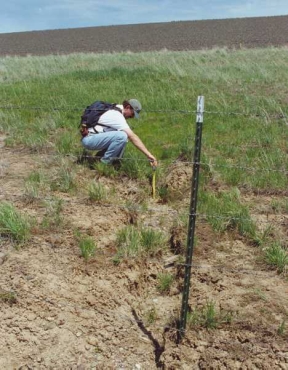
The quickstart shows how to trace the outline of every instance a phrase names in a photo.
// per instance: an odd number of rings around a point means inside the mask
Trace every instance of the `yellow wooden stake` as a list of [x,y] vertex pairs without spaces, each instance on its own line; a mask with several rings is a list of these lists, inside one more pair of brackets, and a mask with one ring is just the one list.
[[156,167],[153,167],[152,183],[152,196],[154,200],[156,196]]

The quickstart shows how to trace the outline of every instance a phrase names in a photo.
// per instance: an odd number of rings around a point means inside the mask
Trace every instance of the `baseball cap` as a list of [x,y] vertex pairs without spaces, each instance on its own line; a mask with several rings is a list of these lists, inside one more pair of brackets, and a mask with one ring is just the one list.
[[134,116],[135,118],[139,118],[139,114],[142,109],[141,103],[136,99],[132,99],[128,100],[128,102],[133,109],[134,111]]

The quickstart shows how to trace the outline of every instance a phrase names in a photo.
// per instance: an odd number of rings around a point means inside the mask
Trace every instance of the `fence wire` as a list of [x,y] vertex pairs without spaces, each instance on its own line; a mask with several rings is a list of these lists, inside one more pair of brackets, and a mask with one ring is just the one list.
[[[261,172],[265,171],[266,172],[277,172],[285,174],[288,174],[288,169],[284,169],[264,167],[259,168],[253,167],[243,166],[235,164],[236,165],[219,164],[211,162],[207,163],[208,162],[196,162],[188,160],[180,160],[176,159],[171,161],[165,160],[157,160],[159,168],[163,163],[167,166],[172,165],[177,166],[188,165],[192,166],[197,165],[210,168],[218,168],[237,169],[242,171]],[[59,157],[70,158],[77,162],[81,156],[81,154],[77,155],[73,154],[49,153],[37,153],[40,155]],[[125,157],[121,159],[122,164],[127,161],[134,162],[143,162],[147,163],[149,160],[142,158],[125,158]],[[96,160],[98,156],[87,155],[89,156],[85,156],[84,163],[86,159]],[[27,152],[27,150],[14,150],[13,153],[15,154],[20,153]],[[0,162],[0,171],[1,169],[1,160]],[[1,177],[1,171],[0,174]]]
[[[251,275],[257,277],[271,277],[271,274],[276,275],[275,271],[268,273],[267,271],[257,270],[252,271],[236,267],[230,268],[223,265],[206,265],[194,263],[188,266],[197,271],[204,270],[246,275]],[[187,161],[179,161],[175,160],[169,164],[180,165],[184,164],[191,165],[197,165],[218,168],[231,168],[245,171],[258,172],[256,171],[275,172],[279,172],[284,174],[288,174],[288,170],[284,169],[263,167],[265,168],[258,168],[245,166],[211,163]],[[204,114],[213,115],[242,116],[248,118],[263,118],[282,119],[286,120],[288,117],[285,113],[254,113],[234,112],[204,111]],[[84,110],[84,108],[66,107],[54,107],[50,108],[46,107],[18,106],[13,106],[1,105],[0,109],[7,110],[24,110],[47,111],[72,111],[79,112]],[[66,307],[70,307],[75,310],[94,310],[90,307],[75,305],[65,301],[55,303],[50,298],[42,298],[34,294],[30,291],[25,291],[25,294],[29,295],[40,301],[59,307],[60,304]],[[246,221],[260,223],[266,223],[271,224],[271,220],[254,220],[215,214],[206,214],[198,213],[195,215],[201,219],[213,218],[221,220]],[[153,212],[171,214],[178,217],[178,211],[170,209],[164,211],[157,208],[149,208],[145,210],[141,208],[130,207],[125,204],[117,204],[116,206],[123,210],[130,211],[135,211],[141,213],[151,213]],[[198,114],[197,110],[143,110],[144,113],[183,114]],[[118,314],[118,317],[126,320],[134,324],[143,324],[143,320],[138,320],[132,316]],[[114,259],[118,253],[108,253],[104,251],[96,251],[95,258],[103,256]],[[154,328],[163,332],[168,329],[178,332],[178,329],[174,326],[168,325],[164,325]],[[173,262],[170,267],[181,268],[188,265],[178,262]],[[106,203],[92,204],[103,207],[115,207],[115,204]],[[288,356],[272,352],[275,356],[288,359]],[[159,258],[148,258],[148,262],[159,262]],[[142,159],[125,158],[122,160],[142,161]],[[80,201],[77,202],[70,199],[65,201],[79,204]],[[137,257],[124,257],[124,261],[126,258],[137,260]],[[63,297],[56,297],[57,301],[63,299]],[[260,348],[264,351],[268,353],[267,348]],[[70,155],[68,156],[77,159],[77,156]],[[238,345],[243,345],[243,343],[235,342]],[[282,221],[286,221],[285,215]],[[258,146],[250,146],[255,148]],[[144,158],[143,161],[148,162]],[[160,166],[162,161],[159,161]],[[232,342],[226,342],[231,344]]]
[[[282,112],[272,112],[274,113],[268,112],[263,113],[255,112],[250,113],[244,112],[236,112],[218,111],[214,111],[204,110],[203,114],[214,115],[239,116],[242,116],[248,118],[266,118],[287,119],[288,115]],[[83,112],[86,107],[71,107],[67,106],[63,107],[54,107],[32,106],[28,106],[6,105],[1,105],[0,109],[5,110],[25,110],[48,111],[65,111],[69,112],[72,111],[79,112]],[[175,113],[182,114],[198,114],[197,110],[177,109],[143,109],[142,112],[145,113],[156,113],[171,114]]]

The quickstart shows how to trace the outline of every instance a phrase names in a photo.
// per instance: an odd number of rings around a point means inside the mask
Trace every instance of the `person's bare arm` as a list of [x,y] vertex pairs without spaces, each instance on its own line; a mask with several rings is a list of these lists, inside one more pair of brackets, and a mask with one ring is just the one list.
[[128,136],[129,140],[133,143],[134,146],[138,148],[141,152],[145,154],[151,163],[152,166],[157,166],[157,161],[155,157],[150,153],[144,144],[138,136],[129,128],[122,130],[125,131]]

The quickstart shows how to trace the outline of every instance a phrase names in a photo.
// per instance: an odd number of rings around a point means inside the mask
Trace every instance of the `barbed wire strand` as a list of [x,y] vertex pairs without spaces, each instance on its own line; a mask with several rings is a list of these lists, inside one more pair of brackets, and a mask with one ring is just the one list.
[[[194,165],[207,167],[212,168],[227,168],[232,169],[230,168],[236,169],[254,172],[262,171],[269,172],[277,172],[281,173],[288,174],[288,169],[280,169],[264,167],[260,168],[236,165],[230,164],[232,165],[225,165],[209,162],[211,163],[203,162],[197,162],[186,160],[180,160],[176,159],[169,162],[168,165],[174,165],[178,166],[183,165],[189,165],[193,166]],[[64,155],[60,153],[42,153],[44,154],[39,153],[39,155],[45,155],[45,156],[49,155],[57,157],[58,156],[68,157],[74,159],[75,161],[79,160],[79,157],[84,156],[83,161],[91,159],[97,161],[97,156],[78,154],[80,155],[70,154],[66,154]],[[120,159],[123,162],[127,161],[142,162],[148,162],[148,160],[143,158],[131,158],[125,157]],[[161,163],[165,163],[167,165],[168,160],[158,160],[159,168],[161,165]],[[0,162],[0,170],[1,168],[1,160]],[[18,151],[14,151],[15,154]]]
[[[225,271],[240,273],[244,274],[259,274],[255,270],[252,272],[248,270],[234,269],[228,269],[224,266],[194,265],[189,266],[197,269],[201,269],[201,268]],[[185,111],[181,110],[175,111],[155,110],[147,111],[147,112],[168,113],[183,113],[188,114],[193,113],[197,113],[197,111]],[[0,109],[31,109],[44,110],[40,107],[17,107],[13,106],[7,107],[0,106]],[[238,113],[234,112],[226,113],[228,112],[210,112],[206,111],[205,113],[212,114],[217,114],[240,115],[251,116],[251,114]],[[248,170],[255,170],[255,168],[240,166],[231,165],[224,167],[231,168],[236,168]],[[185,162],[190,164],[214,166],[214,167],[218,166],[223,167],[223,165],[201,163]],[[211,215],[197,214],[197,216],[210,217],[215,217],[221,219],[226,218],[223,216],[219,217],[219,216]],[[284,170],[274,169],[264,169],[273,172],[277,171],[288,173],[288,171]],[[278,114],[273,117],[282,118],[286,118],[288,117],[282,114]],[[267,114],[265,115],[254,114],[253,117],[263,117],[267,118]],[[66,110],[63,108],[51,108],[48,110]],[[135,318],[126,317],[131,322],[135,321]],[[280,354],[275,354],[282,358],[288,358]],[[53,304],[55,303],[45,299],[44,301]],[[81,109],[71,108],[69,110],[79,110]],[[178,266],[185,266],[185,264],[178,264]],[[231,218],[234,219],[242,220],[244,219],[238,218]],[[178,330],[174,327],[170,328],[174,330]],[[143,324],[142,319],[138,322]],[[32,295],[34,295],[30,292],[25,292]],[[243,343],[236,342],[238,345]],[[164,326],[159,329],[163,330]],[[262,350],[267,351],[264,347]],[[42,298],[35,297],[40,300]],[[260,270],[261,274],[264,273]],[[152,212],[149,209],[148,212]],[[124,206],[119,206],[122,208]],[[262,169],[258,169],[262,171]],[[79,309],[79,307],[76,308]],[[228,342],[231,343],[231,341]]]
[[[271,113],[268,112],[262,113],[253,112],[255,113],[235,112],[215,111],[204,110],[203,114],[219,115],[238,116],[250,117],[259,118],[270,118],[287,119],[288,115],[287,115],[282,112],[276,113],[277,112]],[[67,106],[65,107],[52,107],[30,106],[3,105],[1,105],[0,109],[7,110],[32,110],[55,111],[84,111],[87,107],[71,107]],[[200,113],[196,110],[178,109],[172,110],[174,109],[143,109],[142,112],[147,113],[171,113],[192,114],[196,114]]]

